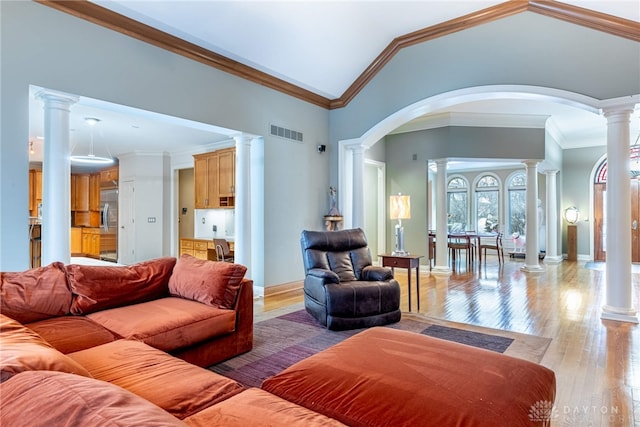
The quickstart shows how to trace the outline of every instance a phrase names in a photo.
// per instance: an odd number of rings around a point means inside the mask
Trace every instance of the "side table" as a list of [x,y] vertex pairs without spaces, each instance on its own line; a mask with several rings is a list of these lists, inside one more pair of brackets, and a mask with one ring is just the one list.
[[408,306],[410,312],[411,310],[411,272],[414,267],[416,270],[417,306],[417,310],[420,311],[419,281],[419,261],[424,255],[407,255],[403,256],[388,254],[379,255],[382,259],[382,267],[391,267],[393,273],[395,267],[407,269],[408,277]]

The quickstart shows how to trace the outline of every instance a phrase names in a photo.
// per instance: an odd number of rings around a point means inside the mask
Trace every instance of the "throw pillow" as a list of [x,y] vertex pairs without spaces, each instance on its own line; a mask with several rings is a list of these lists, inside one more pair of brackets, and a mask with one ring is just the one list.
[[169,281],[169,290],[172,295],[192,300],[223,309],[233,309],[241,282],[246,272],[246,267],[239,264],[198,259],[185,253],[177,262]]
[[91,377],[88,371],[76,362],[55,349],[37,334],[9,317],[0,314],[0,383],[21,372],[39,370],[66,372],[84,376]]
[[49,265],[20,272],[0,272],[0,312],[22,323],[28,323],[40,320],[69,314],[72,299],[72,295],[67,284],[67,278],[64,264],[60,262],[55,262]]
[[92,266],[71,264],[66,267],[68,274],[70,288],[74,295],[71,307],[71,313],[79,315],[86,314],[110,308],[153,300],[164,297],[168,295],[168,284],[176,259],[172,257],[163,257],[127,266]]

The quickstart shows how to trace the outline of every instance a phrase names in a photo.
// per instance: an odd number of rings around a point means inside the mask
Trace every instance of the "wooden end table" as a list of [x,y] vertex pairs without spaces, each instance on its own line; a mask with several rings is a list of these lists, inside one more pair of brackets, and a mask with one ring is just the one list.
[[393,273],[395,267],[402,268],[406,268],[408,273],[408,303],[409,311],[411,311],[411,271],[414,267],[416,270],[417,306],[418,313],[420,308],[419,283],[419,261],[424,255],[401,255],[383,254],[379,255],[382,259],[382,266],[391,268]]

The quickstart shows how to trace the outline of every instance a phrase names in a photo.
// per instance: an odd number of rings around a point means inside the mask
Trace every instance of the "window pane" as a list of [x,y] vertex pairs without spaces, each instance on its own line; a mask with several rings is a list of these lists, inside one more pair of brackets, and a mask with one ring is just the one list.
[[509,183],[509,187],[522,187],[526,186],[526,175],[523,173],[517,173],[512,176],[510,181]]
[[447,222],[449,225],[449,229],[455,228],[456,231],[464,231],[468,222],[467,215],[467,192],[450,192],[448,195],[448,218]]
[[500,186],[496,178],[492,176],[486,176],[482,177],[477,183],[477,187],[479,188],[488,187],[496,187]]
[[453,178],[449,181],[448,188],[451,189],[465,189],[466,187],[466,182],[461,178]]
[[493,190],[491,191],[477,191],[476,194],[477,218],[477,231],[482,232],[490,232],[497,231],[499,225],[498,208],[498,190]]
[[509,234],[517,233],[520,235],[525,235],[526,213],[526,190],[509,190]]

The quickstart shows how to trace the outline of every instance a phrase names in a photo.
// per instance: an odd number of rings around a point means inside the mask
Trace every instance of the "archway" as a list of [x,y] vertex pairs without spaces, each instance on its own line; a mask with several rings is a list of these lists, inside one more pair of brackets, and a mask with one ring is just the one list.
[[461,89],[440,94],[414,103],[390,115],[376,124],[359,138],[338,141],[338,175],[340,202],[345,216],[345,227],[356,227],[364,225],[364,217],[362,195],[363,189],[358,187],[363,180],[358,175],[361,171],[362,152],[374,145],[392,131],[402,125],[414,119],[432,112],[463,103],[477,101],[496,99],[509,100],[535,100],[559,103],[587,111],[596,114],[600,114],[601,101],[596,99],[579,94],[562,90],[542,87],[515,85],[494,85]]

